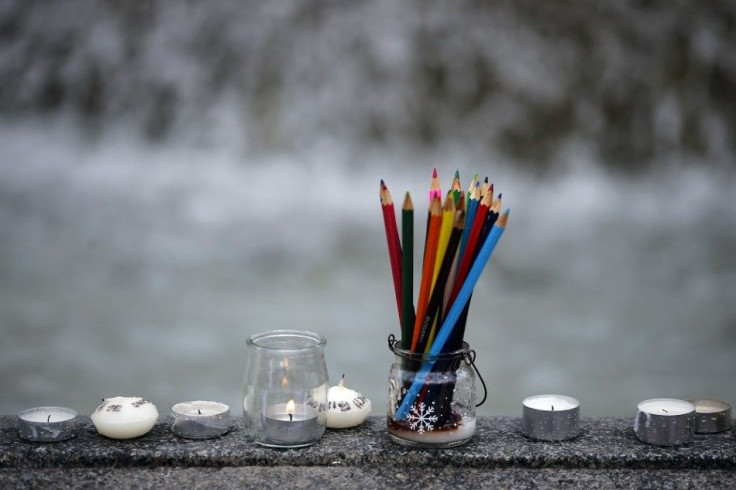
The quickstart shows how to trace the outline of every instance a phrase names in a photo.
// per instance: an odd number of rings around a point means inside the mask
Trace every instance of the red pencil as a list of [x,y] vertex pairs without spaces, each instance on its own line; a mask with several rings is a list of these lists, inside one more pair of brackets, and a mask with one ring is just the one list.
[[401,268],[402,254],[395,214],[393,201],[390,192],[382,179],[379,193],[383,215],[390,261],[400,325],[402,318],[402,287]]

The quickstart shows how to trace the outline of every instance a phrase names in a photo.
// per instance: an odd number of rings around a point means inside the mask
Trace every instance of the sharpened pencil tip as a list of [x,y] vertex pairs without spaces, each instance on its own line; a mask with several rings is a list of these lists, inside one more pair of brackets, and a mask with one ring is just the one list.
[[434,167],[432,177],[435,178],[437,178],[438,174],[437,173],[437,169],[435,168]]
[[505,228],[507,223],[509,212],[510,214],[510,209],[507,208],[505,212],[499,217],[495,225],[502,228]]
[[459,169],[456,169],[455,174],[455,178],[459,179],[460,175],[459,174]]

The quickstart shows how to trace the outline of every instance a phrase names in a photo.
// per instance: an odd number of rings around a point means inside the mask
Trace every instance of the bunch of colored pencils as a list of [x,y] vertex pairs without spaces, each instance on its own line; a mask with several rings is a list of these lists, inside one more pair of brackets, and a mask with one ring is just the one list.
[[506,226],[508,210],[501,214],[501,195],[494,197],[494,188],[487,178],[481,183],[475,175],[466,192],[463,192],[458,171],[456,171],[449,190],[444,198],[435,168],[431,182],[422,267],[416,309],[413,302],[414,222],[414,209],[410,193],[406,192],[401,211],[401,238],[400,240],[392,197],[384,181],[380,185],[380,195],[397,307],[401,329],[401,348],[417,353],[435,353],[455,351],[462,346],[470,299],[474,286]]
[[[413,302],[413,287],[414,209],[410,194],[406,193],[402,206],[400,240],[392,197],[384,181],[380,185],[380,195],[401,332],[401,348],[413,352],[430,356],[455,351],[462,347],[469,305],[473,290],[483,270],[505,229],[509,211],[501,212],[501,195],[494,197],[494,189],[487,178],[481,183],[475,175],[466,192],[463,193],[458,170],[444,199],[435,168],[431,181],[421,277],[416,308]],[[395,415],[398,420],[406,417],[434,363],[428,360],[423,362]]]

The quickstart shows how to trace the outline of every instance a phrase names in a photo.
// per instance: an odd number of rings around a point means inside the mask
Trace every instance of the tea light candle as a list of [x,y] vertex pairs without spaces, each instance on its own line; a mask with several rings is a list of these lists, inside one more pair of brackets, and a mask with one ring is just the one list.
[[92,421],[100,434],[113,439],[127,439],[141,436],[149,432],[155,424],[158,418],[158,411],[152,403],[139,397],[115,397],[105,399],[91,416]]
[[731,405],[723,401],[707,399],[697,399],[689,401],[695,406],[695,424],[694,429],[696,433],[715,433],[724,431],[729,429],[731,424]]
[[264,439],[263,444],[282,447],[286,446],[295,447],[308,445],[320,440],[324,428],[319,424],[317,410],[305,405],[297,404],[292,400],[287,403],[282,403],[267,407],[262,417],[262,421],[264,432]]
[[671,446],[685,444],[691,440],[694,426],[695,412],[695,407],[692,403],[683,400],[663,398],[644,400],[637,405],[638,411],[634,423],[634,430],[638,438],[645,443],[663,446]]
[[356,426],[362,423],[371,412],[371,402],[367,398],[353,390],[349,389],[344,386],[344,375],[340,380],[337,386],[331,387],[328,392],[328,400],[327,423],[327,428],[347,428]]
[[579,401],[571,397],[553,394],[526,397],[523,401],[523,408],[522,431],[524,435],[535,440],[550,441],[561,441],[576,437],[579,432]]
[[209,401],[189,401],[175,404],[172,408],[174,419],[172,430],[177,436],[194,439],[205,439],[218,437],[226,433],[230,428],[230,411],[229,406],[221,403]]
[[41,442],[54,442],[67,440],[75,436],[76,430],[77,412],[69,408],[57,407],[38,407],[23,411],[18,416],[17,424],[20,437],[28,441]]

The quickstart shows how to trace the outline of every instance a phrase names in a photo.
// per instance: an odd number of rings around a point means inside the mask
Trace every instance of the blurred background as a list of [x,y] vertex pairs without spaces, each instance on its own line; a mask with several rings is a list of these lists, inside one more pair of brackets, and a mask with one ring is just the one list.
[[523,397],[552,391],[579,398],[585,416],[632,416],[637,402],[652,397],[713,397],[736,403],[736,133],[736,5],[725,2],[521,2],[333,1],[298,2],[224,1],[58,1],[0,0],[0,413],[11,414],[32,406],[61,404],[89,414],[104,396],[133,395],[151,399],[164,415],[175,402],[194,399],[222,400],[240,415],[246,337],[275,327],[317,330],[327,338],[326,357],[332,384],[344,373],[347,385],[371,398],[375,415],[385,413],[388,369],[393,360],[385,339],[399,329],[378,195],[382,177],[398,201],[408,189],[421,210],[434,166],[446,190],[457,168],[465,187],[475,173],[489,177],[511,211],[508,228],[474,292],[466,334],[490,393],[479,414],[520,416]]

